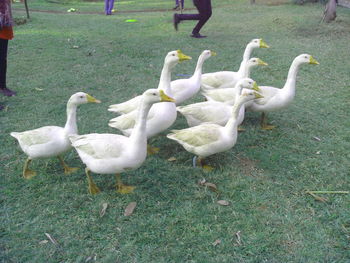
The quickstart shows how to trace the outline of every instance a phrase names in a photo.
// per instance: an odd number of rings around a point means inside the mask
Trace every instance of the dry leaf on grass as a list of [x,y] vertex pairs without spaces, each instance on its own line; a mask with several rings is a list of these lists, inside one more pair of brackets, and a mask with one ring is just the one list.
[[220,241],[222,240],[219,239],[215,240],[212,244],[213,246],[217,246],[218,245],[222,242]]
[[236,239],[236,244],[239,246],[243,245],[242,244],[241,236],[240,235],[241,231],[239,231],[235,233]]
[[206,186],[211,190],[215,192],[219,191],[218,190],[217,186],[215,184],[207,182],[206,183],[205,181],[204,186]]
[[46,233],[45,234],[52,243],[57,246],[60,245],[58,243],[50,234]]
[[176,158],[175,157],[171,157],[167,159],[170,163],[171,162],[176,161]]
[[50,241],[46,240],[43,240],[38,243],[40,244],[46,244]]
[[224,206],[228,206],[230,203],[228,201],[224,200],[221,200],[217,201],[218,204]]
[[325,202],[329,201],[325,198],[319,196],[313,193],[308,191],[309,192],[305,192],[311,195],[316,201]]
[[312,138],[317,141],[321,141],[321,139],[319,137],[315,136]]
[[126,207],[124,212],[124,216],[128,216],[132,215],[137,204],[136,202],[133,202],[129,203],[127,207]]
[[202,186],[206,183],[206,179],[202,178],[204,179],[199,180],[198,183],[198,184]]
[[106,210],[108,207],[108,203],[103,203],[102,206],[102,208],[100,212],[100,217],[103,217],[105,214]]

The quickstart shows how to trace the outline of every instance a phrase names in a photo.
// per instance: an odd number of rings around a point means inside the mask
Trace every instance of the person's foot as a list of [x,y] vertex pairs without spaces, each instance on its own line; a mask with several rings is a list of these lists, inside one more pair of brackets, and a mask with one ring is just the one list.
[[178,5],[174,7],[173,10],[177,11],[181,9],[180,8]]
[[192,33],[191,37],[196,38],[206,38],[207,36],[202,35],[199,33]]
[[3,104],[0,104],[0,110],[3,110],[5,107]]
[[178,25],[180,22],[180,17],[179,19],[178,14],[174,14],[173,21],[174,27],[177,32],[178,30]]
[[0,92],[4,95],[9,97],[17,95],[16,94],[16,92],[11,90],[7,88],[0,88]]

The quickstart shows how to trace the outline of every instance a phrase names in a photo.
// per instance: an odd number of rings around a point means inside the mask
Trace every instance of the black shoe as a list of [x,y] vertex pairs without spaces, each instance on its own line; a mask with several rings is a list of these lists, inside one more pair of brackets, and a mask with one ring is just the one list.
[[176,31],[178,31],[178,25],[180,22],[180,17],[179,19],[178,14],[175,13],[173,17],[173,24]]
[[173,10],[178,11],[180,10],[180,7],[179,6],[175,6],[173,9]]
[[199,33],[192,33],[191,37],[196,38],[206,38],[207,36],[202,35]]
[[0,92],[4,95],[9,97],[17,95],[16,94],[16,92],[11,90],[7,88],[0,88]]

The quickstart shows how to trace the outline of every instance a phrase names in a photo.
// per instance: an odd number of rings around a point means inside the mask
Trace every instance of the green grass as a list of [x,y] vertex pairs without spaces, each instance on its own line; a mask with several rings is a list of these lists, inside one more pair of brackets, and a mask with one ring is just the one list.
[[[172,12],[122,13],[107,17],[96,14],[57,14],[33,12],[31,21],[15,28],[15,38],[9,44],[8,86],[18,92],[18,96],[9,98],[0,97],[0,102],[7,104],[7,111],[0,111],[1,133],[0,171],[1,177],[1,262],[167,262],[350,262],[349,240],[350,232],[349,205],[350,195],[327,195],[328,203],[322,203],[305,194],[305,190],[349,190],[350,144],[349,99],[350,9],[337,8],[338,20],[330,24],[319,24],[324,7],[318,4],[301,6],[290,3],[273,6],[259,4],[251,7],[246,1],[213,1],[213,16],[202,31],[210,37],[199,40],[188,37],[194,22],[181,23],[179,33],[172,30]],[[289,66],[294,57],[302,53],[310,53],[320,62],[319,66],[303,65],[298,76],[295,102],[286,110],[269,114],[269,121],[279,127],[269,132],[259,130],[259,114],[249,113],[245,122],[246,132],[239,134],[237,145],[230,151],[213,156],[207,160],[218,169],[210,173],[204,173],[191,167],[192,156],[174,142],[166,139],[166,132],[152,140],[152,144],[162,147],[159,155],[149,157],[140,169],[123,174],[125,182],[137,186],[136,193],[129,195],[120,195],[115,192],[113,175],[93,175],[102,192],[95,196],[88,195],[83,166],[74,150],[64,156],[68,164],[82,168],[76,174],[65,177],[57,159],[33,161],[33,168],[39,175],[31,180],[24,180],[21,176],[22,166],[26,157],[20,150],[15,139],[9,136],[10,131],[21,131],[47,125],[63,125],[65,121],[65,104],[70,95],[78,91],[85,91],[104,102],[98,105],[82,105],[79,111],[79,133],[104,132],[117,132],[107,126],[107,121],[115,115],[107,112],[108,105],[126,100],[143,91],[157,86],[165,54],[171,50],[181,48],[183,52],[196,58],[204,48],[215,50],[219,54],[205,63],[203,71],[237,70],[245,46],[251,39],[261,37],[272,47],[267,50],[255,50],[253,55],[269,63],[269,67],[252,70],[252,77],[261,85],[283,86]],[[173,1],[116,1],[117,8],[121,10],[160,8],[172,8]],[[179,74],[191,74],[195,66],[195,60],[177,65],[172,77],[177,79]],[[65,10],[72,7],[29,0],[30,6],[51,10]],[[103,3],[78,3],[74,8],[102,13]],[[217,185],[220,192],[215,193],[196,183],[203,178]],[[123,215],[125,206],[132,201],[138,202],[134,214],[128,218]],[[25,16],[20,4],[15,4],[14,17]],[[186,128],[184,119],[180,116],[172,128]],[[47,239],[46,232],[56,239],[59,245],[40,242]],[[106,214],[100,219],[99,212],[104,202],[109,204]],[[219,206],[216,202],[221,199],[229,201],[230,206]],[[128,24],[123,21],[130,18],[139,19],[138,23]],[[203,100],[200,95],[187,103]],[[177,159],[173,163],[166,160],[173,156]],[[212,245],[217,238],[222,242],[216,246]],[[236,238],[239,231],[241,243]]]

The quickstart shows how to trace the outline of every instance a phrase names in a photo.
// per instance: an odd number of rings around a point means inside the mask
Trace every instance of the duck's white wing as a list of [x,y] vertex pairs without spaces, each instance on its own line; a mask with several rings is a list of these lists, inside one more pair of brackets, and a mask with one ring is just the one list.
[[109,126],[120,130],[126,130],[131,129],[135,126],[136,122],[137,116],[138,111],[136,110],[120,116],[119,116],[110,120],[109,122]]
[[208,100],[212,100],[221,102],[232,101],[235,99],[235,93],[234,88],[227,88],[225,89],[216,89],[202,92],[202,93]]
[[[133,129],[136,123],[138,115],[138,110],[134,110],[134,111],[128,113],[117,117],[110,120],[109,122],[109,126],[123,131],[131,129]],[[147,116],[147,121],[148,121],[156,116],[157,112],[157,107],[154,107],[157,103],[153,105],[152,106]]]
[[61,133],[62,133],[63,129],[62,127],[54,126],[46,126],[37,129],[21,132],[13,132],[12,131],[11,136],[15,137],[19,142],[22,146],[22,144],[28,146],[43,144],[49,143],[51,141],[57,139],[57,136]]
[[141,102],[142,96],[140,95],[141,96],[134,97],[134,98],[122,103],[110,105],[108,109],[108,111],[120,113],[118,114],[125,114],[133,111],[137,109],[137,108]]
[[221,124],[223,120],[228,120],[226,119],[230,117],[230,106],[227,105],[223,103],[214,101],[207,101],[209,102],[204,102],[193,104],[186,106],[182,107],[178,107],[179,112],[186,116],[191,116],[191,117],[196,119],[203,123],[204,122],[210,122],[214,123]]
[[219,140],[221,135],[220,130],[221,126],[214,124],[209,123],[205,123],[198,126],[193,127],[181,130],[172,130],[173,133],[172,133],[166,136],[169,138],[177,141],[181,144],[185,144],[197,147],[210,144],[215,142]]
[[239,77],[237,73],[238,72],[228,71],[220,71],[218,72],[202,74],[202,83],[209,85],[215,88],[219,88],[221,85],[234,81]]
[[89,134],[85,135],[78,135],[68,136],[72,143],[72,145],[78,152],[81,152],[95,159],[100,159],[117,158],[121,156],[121,154],[126,146],[126,141],[128,138],[120,135],[112,134]]

